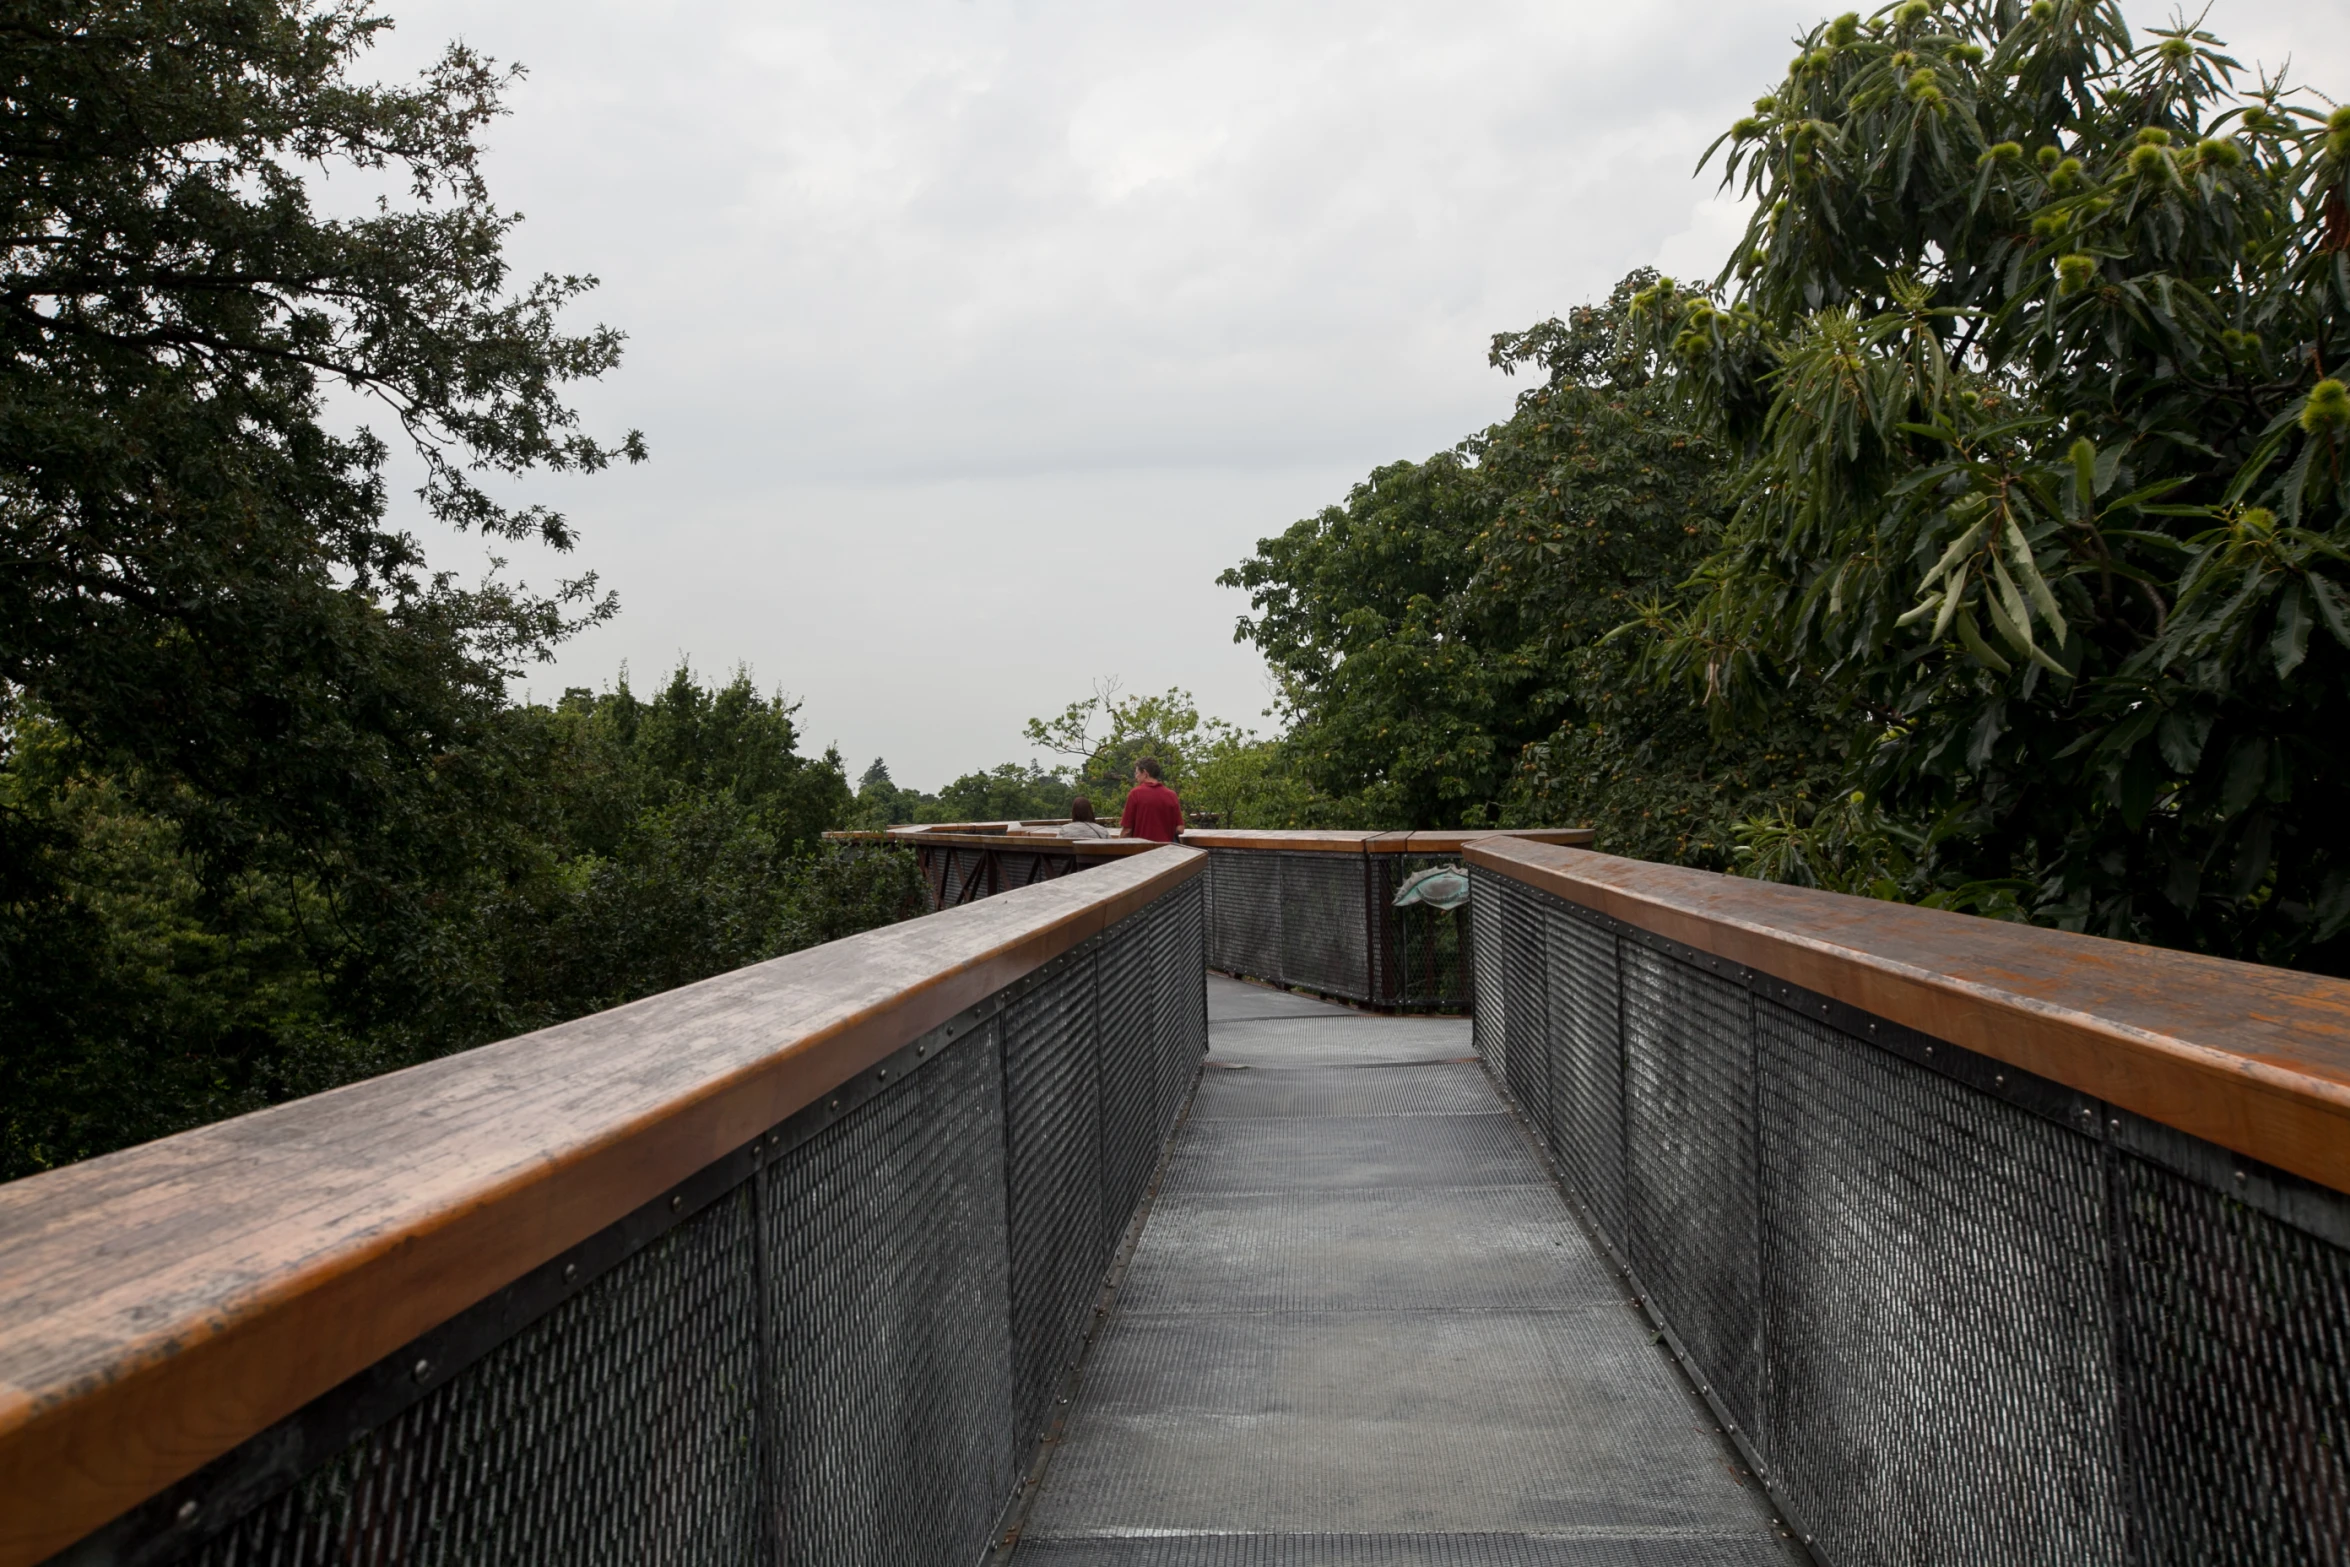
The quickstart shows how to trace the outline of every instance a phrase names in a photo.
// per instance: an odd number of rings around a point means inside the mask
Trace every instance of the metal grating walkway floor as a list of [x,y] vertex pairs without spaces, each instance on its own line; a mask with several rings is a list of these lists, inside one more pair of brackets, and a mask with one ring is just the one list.
[[1776,1567],[1802,1560],[1774,1528],[1768,1503],[1619,1289],[1473,1057],[1467,1022],[1376,1017],[1210,976],[1211,1051],[1203,1079],[1014,1556],[1015,1567]]

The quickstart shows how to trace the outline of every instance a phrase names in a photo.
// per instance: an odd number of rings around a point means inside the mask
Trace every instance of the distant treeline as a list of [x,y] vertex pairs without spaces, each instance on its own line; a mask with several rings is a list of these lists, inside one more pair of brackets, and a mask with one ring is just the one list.
[[920,878],[902,851],[841,853],[818,836],[849,821],[854,801],[836,756],[799,756],[791,708],[740,678],[711,687],[682,668],[656,693],[570,691],[554,706],[515,705],[486,716],[465,755],[436,758],[445,780],[409,799],[397,842],[379,840],[366,860],[323,861],[293,838],[257,841],[231,866],[195,846],[182,786],[105,764],[61,726],[25,704],[11,714],[0,802],[18,856],[7,916],[6,1054],[0,1056],[0,1175],[15,1176],[594,1011],[923,911]]

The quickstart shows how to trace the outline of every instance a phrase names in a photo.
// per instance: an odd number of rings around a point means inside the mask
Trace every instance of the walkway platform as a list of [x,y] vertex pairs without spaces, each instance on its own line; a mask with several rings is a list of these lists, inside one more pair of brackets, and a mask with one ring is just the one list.
[[1194,1102],[1014,1555],[1015,1567],[1777,1567],[1806,1560],[1774,1527],[1770,1506],[1553,1187],[1526,1136],[1474,1060],[1467,1021],[1385,1018],[1210,976],[1210,1055]]

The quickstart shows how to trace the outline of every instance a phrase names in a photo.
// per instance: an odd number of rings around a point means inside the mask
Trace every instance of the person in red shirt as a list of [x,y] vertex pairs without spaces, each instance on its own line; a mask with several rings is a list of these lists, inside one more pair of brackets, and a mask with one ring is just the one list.
[[1184,828],[1183,813],[1177,793],[1164,784],[1161,766],[1155,758],[1145,757],[1137,762],[1134,773],[1134,787],[1127,796],[1121,818],[1120,835],[1170,843],[1175,841]]

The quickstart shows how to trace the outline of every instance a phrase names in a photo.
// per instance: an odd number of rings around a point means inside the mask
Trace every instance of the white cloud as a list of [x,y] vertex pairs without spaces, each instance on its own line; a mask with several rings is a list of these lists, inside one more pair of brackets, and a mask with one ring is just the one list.
[[[1229,637],[1242,602],[1212,580],[1263,536],[1332,501],[1373,464],[1436,451],[1507,411],[1514,386],[1483,363],[1487,337],[1599,295],[1635,264],[1709,277],[1742,227],[1742,213],[1690,170],[1700,150],[1783,68],[1789,36],[1833,6],[1688,0],[1430,5],[1393,0],[1168,7],[1093,0],[628,0],[385,0],[402,24],[384,64],[411,69],[452,35],[532,68],[488,161],[498,199],[530,215],[515,244],[521,267],[600,274],[590,313],[630,332],[628,364],[581,399],[599,427],[643,426],[655,461],[631,473],[529,486],[573,511],[588,564],[623,594],[622,621],[581,640],[540,687],[604,682],[624,660],[648,677],[681,653],[804,693],[810,734],[923,785],[1017,754],[1019,725],[1116,671],[1133,688],[1190,685],[1210,708],[1252,722],[1264,704],[1261,666]],[[2272,60],[2292,40],[2303,74],[2350,84],[2350,25],[2330,6],[2222,0],[2212,23]]]

